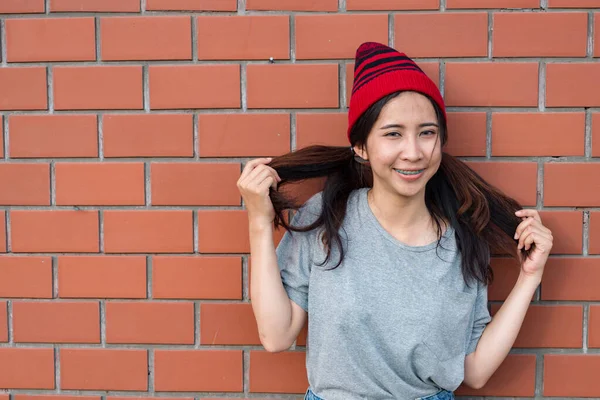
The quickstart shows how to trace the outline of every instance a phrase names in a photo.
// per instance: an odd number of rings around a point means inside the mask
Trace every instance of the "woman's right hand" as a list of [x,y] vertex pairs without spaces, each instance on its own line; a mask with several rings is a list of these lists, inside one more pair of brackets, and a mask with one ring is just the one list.
[[248,210],[248,216],[251,223],[272,225],[275,216],[274,208],[269,196],[269,187],[276,189],[281,179],[275,170],[267,165],[273,158],[257,158],[248,162],[243,170],[241,175],[237,182],[237,186]]

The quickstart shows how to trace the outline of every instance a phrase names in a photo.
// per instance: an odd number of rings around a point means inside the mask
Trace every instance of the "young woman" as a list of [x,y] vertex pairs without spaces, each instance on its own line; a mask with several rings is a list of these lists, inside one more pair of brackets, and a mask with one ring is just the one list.
[[[364,399],[453,399],[453,391],[463,382],[474,389],[482,387],[506,357],[520,329],[533,294],[540,283],[553,238],[535,210],[522,210],[518,203],[491,186],[460,161],[441,151],[447,140],[445,104],[437,87],[409,57],[385,45],[370,42],[362,44],[357,51],[352,94],[349,108],[348,147],[311,146],[273,159],[256,159],[247,163],[237,184],[248,211],[252,262],[252,303],[262,344],[269,351],[282,351],[290,348],[308,318],[307,367],[309,386],[305,399],[345,400]],[[512,254],[522,265],[516,285],[492,321],[487,306],[487,286],[491,281],[490,254]],[[285,183],[320,177],[326,178],[323,190],[301,205],[278,189]],[[287,230],[276,250],[272,238],[273,228],[281,225]],[[297,210],[290,225],[286,222],[284,210]]]

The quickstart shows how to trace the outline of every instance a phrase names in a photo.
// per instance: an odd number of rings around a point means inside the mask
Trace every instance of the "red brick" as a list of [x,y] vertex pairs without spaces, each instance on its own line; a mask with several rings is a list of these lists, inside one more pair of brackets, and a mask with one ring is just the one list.
[[151,193],[153,205],[224,205],[241,206],[241,197],[236,184],[242,171],[239,163],[179,163],[151,163]]
[[600,213],[596,212],[591,212],[590,215],[589,241],[589,254],[600,254]]
[[[396,14],[394,18],[395,30],[394,28],[395,41],[409,57],[456,57],[487,56],[488,50],[488,20],[487,13],[413,13],[409,14]],[[424,26],[428,28],[424,31]]]
[[337,113],[298,113],[296,117],[296,148],[301,148],[315,144],[320,144],[334,146],[349,146],[347,135],[348,118],[346,113]]
[[535,395],[536,355],[520,355],[510,354],[504,361],[485,386],[478,390],[472,389],[463,384],[455,393],[458,396],[467,396],[471,395],[480,396],[495,396],[518,397],[532,397]]
[[250,251],[248,233],[248,220],[246,211],[236,210],[221,210],[217,211],[201,210],[198,213],[198,233],[199,251],[202,253],[246,253]]
[[58,395],[29,395],[15,394],[13,398],[16,400],[102,400],[101,396],[80,396]]
[[237,11],[237,0],[146,0],[146,10],[156,10],[179,11]]
[[144,163],[57,163],[55,167],[56,191],[56,205],[145,205]]
[[0,388],[19,389],[54,389],[54,349],[50,348],[0,348]]
[[9,152],[11,158],[47,158],[76,157],[98,157],[98,144],[97,117],[93,115],[11,115],[8,119],[8,123],[10,139],[10,147]]
[[155,390],[160,392],[167,391],[173,392],[184,391],[239,392],[243,391],[243,363],[241,350],[182,350],[178,351],[160,350],[155,350]]
[[388,44],[388,16],[384,14],[330,14],[328,15],[305,15],[295,16],[296,58],[301,59],[325,59],[354,58],[358,46],[362,43],[368,41],[373,41]]
[[290,151],[290,115],[281,113],[275,114],[202,114],[198,116],[199,146],[199,156],[204,157],[245,157],[278,156]]
[[489,63],[476,63],[448,62],[446,66],[446,79],[445,98],[447,106],[513,106],[517,107],[538,106],[538,63],[530,63],[497,62]]
[[0,87],[2,87],[0,94],[0,110],[43,110],[47,109],[47,90],[46,67],[10,67],[0,69]]
[[65,66],[65,67],[53,67],[55,109],[62,109],[83,110],[90,109],[141,109],[143,105],[142,74],[142,66]]
[[6,211],[0,211],[0,253],[4,253],[7,252],[7,237],[6,232],[7,234],[6,223]]
[[541,295],[541,300],[563,300],[574,301],[578,300],[589,301],[596,301],[600,300],[600,292],[596,289],[600,283],[600,259],[596,258],[550,258],[547,262],[542,280]]
[[237,108],[241,107],[240,82],[240,65],[186,65],[182,66],[149,66],[150,96],[150,106],[154,109],[200,108]]
[[338,64],[301,65],[296,64],[292,65],[247,65],[248,108],[337,108],[339,104],[338,71]]
[[0,342],[7,342],[8,340],[8,323],[7,302],[5,301],[0,301]]
[[116,115],[103,115],[102,120],[103,127],[104,153],[105,157],[193,157],[193,116],[189,114],[130,114]]
[[0,167],[0,205],[50,205],[50,169],[49,164],[43,163],[2,163]]
[[167,17],[161,16],[154,16],[150,17],[109,17],[100,19],[101,39],[101,60],[191,60],[192,56],[191,23],[190,17],[184,16]]
[[84,349],[60,348],[61,390],[124,390],[146,391],[148,387],[148,356],[146,350],[114,349]]
[[246,10],[272,10],[295,11],[338,11],[338,0],[321,0],[317,1],[295,0],[246,0]]
[[587,13],[495,13],[493,24],[493,57],[585,57],[587,49]]
[[52,298],[52,261],[50,257],[42,257],[0,256],[0,297],[5,298],[14,298],[18,297],[29,298]]
[[[439,87],[440,82],[439,81],[440,76],[439,63],[437,62],[422,62],[424,63],[417,62],[418,66],[422,69],[429,78],[433,80],[435,84]],[[354,62],[346,64],[346,88],[345,99],[347,107],[349,106],[353,84],[354,78]]]
[[594,354],[571,354],[567,355],[559,354],[546,354],[544,357],[544,396],[577,397],[596,397],[600,391],[600,382],[597,378],[597,372],[600,368],[600,355]]
[[201,322],[200,345],[261,345],[255,318],[251,304],[247,303],[215,304],[211,304],[203,303],[200,309],[200,318]]
[[275,59],[289,59],[290,46],[289,37],[289,17],[284,15],[272,15],[268,16],[203,16],[197,17],[197,29],[198,59],[203,60],[268,60],[271,56]]
[[[517,112],[519,113],[492,113],[492,156],[583,156],[585,144],[585,115],[581,113],[560,113],[556,112],[532,113]],[[564,132],[569,132],[568,136]]]
[[486,140],[487,118],[486,113],[480,112],[447,112],[448,140],[444,151],[454,156],[486,156]]
[[541,211],[540,216],[544,226],[551,230],[554,239],[551,254],[581,254],[583,246],[583,215],[581,211]]
[[468,162],[467,165],[477,172],[480,176],[490,184],[496,187],[507,195],[512,197],[516,200],[523,206],[535,206],[537,199],[537,163],[531,162]]
[[546,163],[544,167],[544,206],[589,206],[591,207],[600,206],[600,191],[597,186],[589,182],[595,182],[600,172],[600,164],[580,163]]
[[446,9],[463,8],[500,8],[498,9],[507,8],[533,8],[535,9],[540,8],[540,0],[447,0]]
[[99,220],[97,211],[43,210],[35,211],[11,210],[12,238],[12,252],[99,252]]
[[233,299],[240,300],[242,296],[242,266],[240,257],[227,257],[183,256],[179,257],[163,256],[154,256],[153,263],[152,295],[156,299]]
[[[594,56],[598,57],[599,55],[600,57],[600,20],[599,13],[595,13],[594,16],[594,27],[593,25],[594,33]],[[598,6],[600,6],[600,2],[598,2]]]
[[100,325],[99,302],[36,302],[14,301],[13,306],[13,318],[14,342],[42,343],[100,343]]
[[[583,344],[582,340],[583,334],[583,307],[579,305],[567,305],[563,306],[543,305],[531,305],[529,309],[518,336],[513,347],[518,348],[581,348]],[[492,304],[492,316],[500,309],[501,304]],[[560,326],[562,329],[555,329]]]
[[517,281],[521,268],[519,263],[512,258],[491,258],[491,264],[494,274],[494,279],[492,284],[488,288],[488,301],[504,301],[509,295]]
[[94,18],[87,17],[85,18],[40,18],[12,19],[6,20],[6,38],[7,62],[56,61],[91,61],[96,60],[95,37],[95,27]]
[[0,14],[23,13],[44,13],[45,9],[44,0],[3,0],[0,4]]
[[160,211],[152,210],[127,211],[107,210],[104,214],[105,242],[105,252],[110,253],[119,253],[124,252],[139,253],[154,252],[158,253],[169,252],[180,253],[193,251],[193,229],[192,212],[175,210]]
[[551,8],[595,8],[600,7],[600,0],[548,0],[548,7]]
[[596,305],[590,305],[589,321],[588,326],[589,333],[588,340],[588,346],[591,348],[600,348],[600,306]]
[[50,11],[53,12],[140,12],[140,4],[139,0],[50,0]]
[[127,302],[106,302],[106,343],[161,344],[194,344],[194,303],[149,303]]
[[600,94],[590,82],[595,82],[600,80],[600,64],[596,63],[549,63],[546,67],[546,77],[547,81],[546,90],[546,106],[551,107],[589,107],[600,106]]
[[440,0],[400,0],[402,1],[394,0],[347,0],[346,9],[349,10],[379,10],[383,11],[392,10],[438,10],[440,7]]
[[58,296],[62,298],[146,298],[146,257],[142,256],[60,256],[58,260]]
[[261,351],[250,351],[250,392],[283,393],[304,393],[308,385],[305,364],[305,352],[290,352],[272,353]]

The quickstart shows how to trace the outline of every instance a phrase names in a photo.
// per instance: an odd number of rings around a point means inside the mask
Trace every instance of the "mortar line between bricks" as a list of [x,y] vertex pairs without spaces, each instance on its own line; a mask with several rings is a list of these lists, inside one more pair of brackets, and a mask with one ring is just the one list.
[[54,356],[55,378],[55,390],[57,393],[61,393],[61,381],[60,354],[60,349],[58,345],[53,346]]
[[152,282],[153,264],[153,260],[152,256],[148,255],[146,257],[146,299],[151,300],[152,300],[153,296],[152,292]]
[[486,159],[491,159],[492,155],[492,139],[493,141],[492,132],[492,113],[493,112],[490,111],[486,112]]
[[[442,95],[443,96],[445,96],[445,75],[446,67],[445,62],[444,60],[440,60],[439,67],[439,81],[440,83],[439,88]],[[451,109],[447,108],[447,112]]]
[[3,255],[5,257],[12,253],[12,240],[11,236],[12,232],[11,225],[11,209],[5,209],[5,220],[6,224],[5,228],[6,238],[6,244],[7,254]]
[[104,140],[103,135],[103,116],[101,113],[97,113],[96,116],[97,131],[98,137],[97,135],[98,149],[98,157],[102,162],[104,159],[104,149],[103,144]]
[[445,12],[447,11],[446,8],[446,0],[440,0],[440,7],[439,11]]
[[146,14],[146,10],[147,6],[146,4],[146,0],[140,0],[140,14]]
[[44,13],[48,15],[50,14],[50,1],[52,0],[45,0],[44,3]]
[[201,313],[200,312],[201,308],[200,301],[196,300],[195,302],[194,300],[194,349],[199,349],[200,347],[200,317]]
[[94,19],[95,29],[95,54],[96,60],[95,58],[96,63],[100,63],[102,59],[101,56],[101,38],[100,23],[100,19],[97,15]]
[[395,26],[394,18],[394,14],[390,13],[388,15],[388,43],[390,47],[394,48],[395,42],[394,28]]
[[50,205],[55,207],[56,203],[56,163],[53,159],[49,165],[49,181],[50,185],[49,189],[50,193],[49,192],[50,198]]
[[345,97],[345,89],[346,91],[345,79],[346,75],[345,74],[345,66],[343,62],[340,62],[338,65],[338,101],[338,105],[340,109],[339,111],[342,112],[345,101],[344,99]]
[[4,114],[6,115],[3,115],[2,128],[3,143],[4,153],[4,159],[7,160],[9,159],[9,144],[10,146],[9,139],[9,126],[8,121],[9,115]]
[[535,385],[534,394],[536,398],[543,395],[543,373],[544,373],[543,369],[544,359],[543,354],[536,354],[536,364]]
[[338,7],[338,12],[347,12],[347,1],[345,0],[339,0]]
[[199,160],[200,156],[200,151],[201,151],[200,147],[199,138],[199,115],[195,112],[192,117],[193,127],[193,149],[192,156],[194,160]]
[[587,41],[587,52],[586,57],[589,58],[593,58],[594,48],[594,22],[593,11],[589,10],[591,11],[588,11],[588,18]]
[[297,114],[295,113],[291,113],[290,116],[290,147],[292,151],[295,151],[297,147]]
[[8,340],[7,344],[10,345],[14,345],[14,336],[13,315],[13,299],[8,299],[7,302],[7,324],[8,336]]
[[149,66],[147,62],[142,65],[142,77],[143,99],[143,108],[146,113],[148,113],[151,111],[150,104],[150,100],[149,77]]
[[239,15],[243,15],[247,14],[246,7],[246,0],[238,0],[237,3],[237,9],[235,14]]
[[539,162],[538,160],[537,177],[537,195],[536,210],[543,210],[544,198],[544,163],[541,159]]
[[6,38],[6,27],[5,16],[3,15],[3,19],[0,20],[0,36],[1,58],[2,56],[1,64],[3,67],[7,66],[7,59]]
[[49,114],[54,114],[54,98],[53,93],[54,89],[53,68],[52,66],[46,66],[47,76],[47,80],[46,85],[47,83],[47,110]]
[[243,392],[246,398],[247,397],[248,397],[250,393],[250,387],[249,389],[250,379],[250,352],[245,350],[242,351],[243,361]]
[[197,35],[198,37],[197,30],[197,20],[196,16],[191,15],[193,16],[190,16],[191,20],[191,42],[192,50],[191,48],[192,56],[192,61],[197,63],[198,59],[198,46]]
[[548,0],[541,0],[540,4],[540,8],[547,11],[548,9]]
[[154,394],[155,390],[154,384],[155,378],[155,353],[153,349],[148,349],[147,353],[148,367],[148,393]]
[[590,211],[584,211],[583,214],[583,240],[582,253],[585,257],[589,255],[589,235],[590,215]]
[[106,348],[107,343],[106,338],[106,304],[104,300],[99,300],[99,308],[100,330],[100,347],[105,348]]
[[145,206],[148,207],[152,206],[151,191],[151,170],[150,165],[151,161],[149,160],[144,162],[144,190]]
[[193,253],[198,255],[199,251],[199,229],[198,212],[195,208],[192,212],[193,234]]
[[296,47],[295,38],[296,28],[295,19],[296,13],[290,13],[289,16],[289,25],[290,27],[289,32],[290,58],[289,62],[293,64],[297,63],[296,62]]
[[538,77],[539,82],[538,83],[538,107],[540,111],[544,112],[546,109],[545,99],[546,95],[546,63],[544,60],[540,60],[539,66]]
[[592,114],[590,110],[586,108],[585,120],[585,124],[584,145],[584,153],[586,158],[592,158]]
[[587,354],[589,349],[588,347],[589,335],[589,323],[590,309],[590,305],[588,304],[584,304],[583,309],[583,336],[582,340],[583,346],[583,352]]
[[240,90],[241,88],[240,94],[241,112],[244,113],[248,110],[247,101],[247,63],[243,62],[240,66]]
[[59,295],[58,278],[58,257],[56,256],[52,256],[51,258],[51,262],[52,284],[52,289],[53,293],[52,298],[54,300],[58,299]]
[[248,255],[243,255],[241,263],[242,273],[242,302],[248,302],[250,297],[250,284],[249,257]]
[[493,57],[493,13],[489,11],[488,12],[488,58],[491,60]]
[[99,252],[97,253],[104,253],[105,249],[104,248],[104,212],[103,208],[98,210],[99,228]]

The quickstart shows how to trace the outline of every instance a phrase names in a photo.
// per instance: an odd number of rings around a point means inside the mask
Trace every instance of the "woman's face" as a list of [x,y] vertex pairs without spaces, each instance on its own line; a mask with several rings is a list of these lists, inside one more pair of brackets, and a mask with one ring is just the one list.
[[442,156],[440,130],[439,124],[434,107],[428,98],[416,92],[403,92],[389,101],[383,108],[377,120],[369,133],[366,143],[366,149],[355,148],[356,153],[369,161],[373,174],[373,183],[374,189],[385,191],[408,198],[424,194],[426,184],[439,168]]

